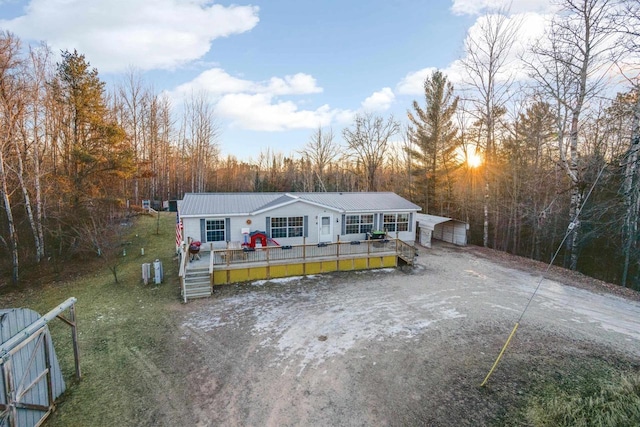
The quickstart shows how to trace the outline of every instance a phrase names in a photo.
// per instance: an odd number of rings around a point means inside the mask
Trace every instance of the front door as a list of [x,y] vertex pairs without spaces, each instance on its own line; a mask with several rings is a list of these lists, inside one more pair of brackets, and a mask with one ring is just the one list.
[[319,216],[318,227],[319,225],[319,242],[332,242],[333,230],[333,223],[331,214],[325,214]]

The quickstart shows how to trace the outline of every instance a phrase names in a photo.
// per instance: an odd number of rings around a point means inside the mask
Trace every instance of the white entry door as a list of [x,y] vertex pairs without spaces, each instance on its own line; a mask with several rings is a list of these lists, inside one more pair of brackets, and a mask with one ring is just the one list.
[[333,232],[333,223],[331,214],[326,214],[324,215],[320,215],[318,223],[319,229],[319,242],[332,242]]

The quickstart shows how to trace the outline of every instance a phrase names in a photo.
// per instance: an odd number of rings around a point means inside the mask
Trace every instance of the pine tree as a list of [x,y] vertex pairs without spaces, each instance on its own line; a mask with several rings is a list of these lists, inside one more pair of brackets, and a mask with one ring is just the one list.
[[450,204],[452,200],[452,171],[454,167],[456,126],[451,122],[457,108],[458,98],[453,95],[453,86],[442,72],[435,70],[431,76],[424,81],[425,105],[424,109],[414,100],[413,105],[414,113],[408,111],[408,117],[412,125],[410,132],[410,145],[406,149],[411,158],[416,188],[415,194],[421,199],[419,202],[426,213],[448,214],[450,210]]
[[62,169],[64,175],[58,178],[67,181],[71,196],[71,204],[75,210],[81,210],[99,199],[110,199],[115,197],[113,179],[129,176],[133,170],[132,152],[126,141],[126,135],[124,131],[109,114],[104,95],[104,83],[99,79],[97,70],[90,67],[84,56],[74,50],[73,54],[67,51],[62,52],[62,62],[57,64],[57,79],[54,83],[58,96],[58,101],[63,122],[61,139]]

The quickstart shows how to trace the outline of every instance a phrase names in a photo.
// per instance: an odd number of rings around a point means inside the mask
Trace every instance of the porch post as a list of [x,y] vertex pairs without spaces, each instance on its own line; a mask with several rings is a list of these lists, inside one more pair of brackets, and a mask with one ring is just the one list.
[[303,245],[302,249],[303,261],[302,265],[303,267],[303,275],[306,275],[306,236],[303,236]]
[[78,340],[77,327],[77,323],[75,309],[75,303],[69,307],[69,314],[71,326],[72,336],[72,341],[74,354],[75,370],[76,378],[79,379],[81,378],[81,374],[80,361]]

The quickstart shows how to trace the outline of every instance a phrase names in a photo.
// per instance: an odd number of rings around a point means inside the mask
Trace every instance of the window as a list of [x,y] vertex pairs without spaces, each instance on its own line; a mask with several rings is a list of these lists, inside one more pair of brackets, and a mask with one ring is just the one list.
[[206,220],[206,236],[207,242],[220,241],[225,241],[225,219],[217,219],[215,220]]
[[385,231],[390,232],[395,232],[408,231],[409,227],[409,213],[399,213],[397,214],[385,214],[383,218],[383,227]]
[[373,228],[373,214],[366,214],[364,215],[346,215],[345,220],[345,234],[354,234],[365,233],[370,232]]
[[299,237],[303,236],[303,217],[282,217],[280,218],[271,218],[271,237],[274,238]]

